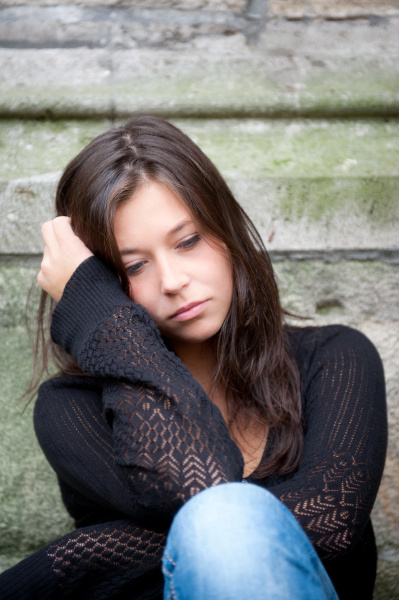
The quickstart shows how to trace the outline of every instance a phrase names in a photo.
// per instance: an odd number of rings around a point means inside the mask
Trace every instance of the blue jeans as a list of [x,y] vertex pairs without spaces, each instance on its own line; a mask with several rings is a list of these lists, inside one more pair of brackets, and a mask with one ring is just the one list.
[[290,511],[268,491],[256,485],[244,483],[229,483],[213,487],[201,492],[188,501],[179,511],[175,517],[169,533],[163,558],[164,588],[164,600],[339,600],[330,580],[310,541]]

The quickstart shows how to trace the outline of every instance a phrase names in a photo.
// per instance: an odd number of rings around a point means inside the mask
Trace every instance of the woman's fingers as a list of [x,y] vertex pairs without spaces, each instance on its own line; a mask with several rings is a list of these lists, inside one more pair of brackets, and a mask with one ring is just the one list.
[[52,249],[61,248],[71,242],[73,243],[75,237],[81,246],[83,243],[74,233],[71,226],[71,221],[69,217],[58,217],[49,221],[48,221],[43,224],[41,229],[43,238],[46,244]]
[[40,287],[52,296],[54,300],[58,301],[61,297],[66,284],[69,279],[78,266],[87,258],[93,254],[72,230],[70,217],[58,217],[49,222],[44,223],[42,227],[42,235],[45,243],[45,247],[40,271],[37,278]]

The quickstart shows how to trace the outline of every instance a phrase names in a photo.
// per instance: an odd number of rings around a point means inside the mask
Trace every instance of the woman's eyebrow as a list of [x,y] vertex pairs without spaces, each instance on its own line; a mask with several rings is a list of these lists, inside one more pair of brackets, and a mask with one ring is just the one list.
[[170,230],[167,234],[167,236],[171,236],[177,233],[182,230],[185,226],[192,224],[192,220],[190,219],[186,219],[182,221]]
[[[170,237],[181,231],[183,229],[188,225],[190,225],[194,222],[190,219],[185,219],[179,223],[166,233],[166,237]],[[121,256],[122,255],[133,254],[140,251],[138,250],[140,249],[132,248],[127,248],[120,251]]]

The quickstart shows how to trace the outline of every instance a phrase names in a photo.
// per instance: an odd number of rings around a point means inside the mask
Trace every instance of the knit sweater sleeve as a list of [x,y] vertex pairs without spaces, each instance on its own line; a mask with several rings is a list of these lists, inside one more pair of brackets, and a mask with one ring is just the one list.
[[157,515],[158,519],[168,522],[183,503],[202,489],[224,482],[242,480],[243,458],[237,446],[231,439],[226,425],[220,412],[176,355],[167,349],[156,326],[143,307],[134,303],[123,293],[118,280],[96,257],[87,260],[77,269],[67,285],[53,315],[52,330],[53,339],[72,355],[85,373],[102,377],[104,382],[103,393],[104,410],[113,428],[113,452],[114,458],[123,475],[137,515]]
[[387,423],[384,376],[381,361],[375,348],[369,340],[359,332],[341,325],[298,331],[294,352],[301,370],[304,406],[305,445],[303,457],[298,471],[288,480],[270,485],[269,489],[290,509],[306,532],[323,560],[328,561],[343,555],[355,545],[367,525],[383,472],[387,441]]
[[41,386],[34,413],[35,430],[42,449],[58,476],[65,505],[75,520],[78,529],[55,540],[0,575],[0,599],[5,600],[59,600],[78,596],[93,600],[116,598],[120,600],[148,600],[161,597],[163,585],[161,569],[161,559],[166,537],[166,529],[157,528],[154,523],[144,524],[137,516],[136,504],[125,484],[123,474],[114,459],[112,429],[104,416],[102,404],[102,380],[95,378],[62,376],[48,381]]
[[43,548],[0,575],[0,597],[4,600],[61,600],[73,598],[84,598],[88,600],[106,600],[112,598],[120,600],[158,600],[162,595],[163,584],[160,563],[165,542],[165,534],[137,526],[130,520],[126,519],[81,528],[52,542]]

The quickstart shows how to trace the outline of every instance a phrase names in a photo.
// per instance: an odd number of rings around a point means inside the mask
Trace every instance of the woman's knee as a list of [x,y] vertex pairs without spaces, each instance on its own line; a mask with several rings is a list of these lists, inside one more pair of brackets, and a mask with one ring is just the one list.
[[176,531],[177,536],[181,534],[188,540],[188,532],[190,532],[190,547],[197,546],[201,547],[211,539],[213,548],[222,545],[227,545],[226,551],[237,543],[243,548],[243,539],[252,539],[254,544],[258,537],[264,546],[268,543],[272,543],[275,536],[279,537],[286,532],[290,534],[291,527],[301,531],[295,519],[279,500],[266,490],[256,485],[244,483],[230,483],[216,486],[200,492],[186,503],[177,514],[172,525],[171,532]]
[[[269,492],[259,486],[243,483],[230,483],[213,487],[198,494],[185,504],[176,515],[169,533],[163,563],[165,577],[169,591],[174,590],[167,598],[239,598],[241,593],[247,596],[250,588],[252,598],[293,598],[304,581],[310,582],[306,589],[306,595],[297,598],[317,599],[335,597],[323,595],[318,576],[324,577],[323,569],[310,542],[292,514]],[[196,596],[184,596],[183,591],[187,589],[187,585],[196,590]]]

